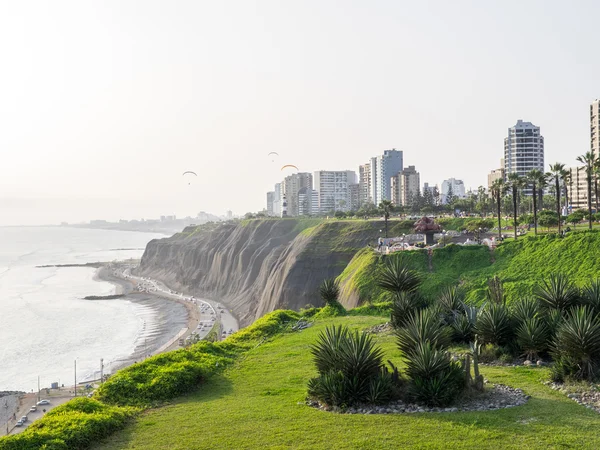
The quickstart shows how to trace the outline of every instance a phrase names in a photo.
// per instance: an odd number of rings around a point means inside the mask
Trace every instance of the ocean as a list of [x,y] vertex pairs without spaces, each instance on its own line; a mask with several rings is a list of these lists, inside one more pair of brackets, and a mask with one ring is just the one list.
[[0,390],[37,390],[38,376],[42,387],[49,387],[52,382],[72,386],[74,382],[75,361],[77,361],[77,382],[91,379],[99,371],[101,357],[107,367],[113,362],[132,354],[147,328],[157,319],[155,309],[123,300],[103,300],[87,301],[82,298],[89,295],[107,295],[115,293],[115,286],[109,283],[94,280],[95,268],[72,267],[35,268],[41,265],[72,264],[140,258],[148,240],[166,236],[149,233],[58,227],[0,227]]

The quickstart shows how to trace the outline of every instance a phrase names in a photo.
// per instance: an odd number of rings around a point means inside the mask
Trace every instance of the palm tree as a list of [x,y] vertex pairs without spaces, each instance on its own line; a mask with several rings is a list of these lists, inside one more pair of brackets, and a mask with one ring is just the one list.
[[519,190],[523,185],[523,179],[516,173],[511,173],[508,177],[508,184],[511,191],[512,196],[513,208],[513,216],[514,236],[515,240],[517,239],[518,211],[518,198]]
[[[565,196],[565,206],[567,209],[567,215],[569,212],[569,208],[571,204],[570,202],[569,195],[568,184],[572,181],[571,179],[571,175],[570,171],[565,169],[562,173],[563,185]],[[572,193],[571,195],[571,201],[572,199]]]
[[596,163],[594,169],[594,190],[595,196],[596,212],[600,212],[599,203],[599,195],[598,184],[598,180],[600,176],[600,157],[596,157]]
[[497,205],[498,226],[499,240],[502,236],[501,229],[502,231],[501,222],[501,206],[502,196],[504,193],[506,188],[503,179],[498,179],[493,182],[491,187],[492,195],[496,201]]
[[537,197],[538,191],[537,191],[544,182],[545,176],[543,172],[537,169],[533,169],[527,173],[527,178],[528,182],[532,184],[533,209],[534,223],[534,232],[536,236],[537,234]]
[[561,230],[561,222],[560,199],[561,195],[560,182],[562,178],[565,169],[565,165],[561,163],[555,163],[554,165],[550,165],[550,172],[546,175],[550,178],[554,180],[555,186],[556,210],[558,218],[558,232],[560,236]]
[[584,155],[577,157],[577,160],[585,165],[585,169],[587,182],[587,191],[588,215],[589,229],[592,229],[592,189],[592,179],[594,168],[596,165],[596,158],[593,152],[589,151]]
[[393,207],[392,202],[388,200],[382,200],[379,205],[379,207],[380,211],[384,214],[385,226],[385,236],[387,239],[388,235],[388,220],[390,216],[390,213]]

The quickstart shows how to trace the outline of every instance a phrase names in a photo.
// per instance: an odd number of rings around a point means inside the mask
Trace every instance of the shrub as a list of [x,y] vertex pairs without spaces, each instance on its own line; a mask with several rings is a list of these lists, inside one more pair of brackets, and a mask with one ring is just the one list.
[[335,279],[331,278],[323,281],[319,288],[319,292],[321,297],[326,305],[332,305],[337,303],[340,291],[339,283]]
[[407,356],[414,352],[421,343],[428,342],[434,349],[444,349],[451,343],[451,330],[445,326],[438,315],[432,310],[428,309],[417,312],[409,319],[404,327],[396,331],[398,348]]
[[533,360],[538,354],[546,349],[548,344],[548,331],[544,322],[537,318],[530,318],[521,323],[516,332],[517,342],[525,357],[530,360]]
[[499,345],[503,345],[509,342],[512,336],[512,326],[510,316],[507,307],[502,304],[489,304],[479,312],[475,329],[477,334],[483,343],[490,343]]
[[393,328],[397,329],[405,325],[411,316],[417,311],[423,309],[426,305],[426,303],[422,297],[416,293],[412,292],[400,292],[395,294],[391,306],[391,324]]
[[382,352],[374,343],[372,337],[364,333],[351,332],[345,327],[328,327],[320,334],[316,343],[310,347],[319,376],[310,380],[308,388],[310,395],[331,406],[348,406],[358,402],[366,401],[368,396],[380,398],[384,398],[384,394],[380,391],[386,386],[392,387],[383,381],[372,386],[375,380],[382,375]]
[[456,318],[452,325],[453,339],[456,342],[468,343],[474,339],[476,321],[478,312],[477,308],[466,306],[464,312]]
[[501,348],[498,346],[492,343],[481,346],[479,356],[479,361],[483,363],[491,363],[499,359],[503,353]]
[[115,431],[124,427],[136,411],[132,409],[105,405],[99,401],[87,398],[78,398],[70,401],[49,411],[45,416],[31,424],[28,428],[21,433],[0,439],[0,450],[58,449],[87,448],[93,443],[108,436]]
[[556,358],[563,366],[572,368],[572,373],[570,373],[574,378],[592,380],[598,376],[598,371],[600,360],[600,319],[594,315],[588,307],[579,307],[571,311],[566,317],[560,326],[558,330],[555,342],[555,352]]
[[511,313],[516,323],[520,324],[526,321],[537,317],[539,310],[539,304],[536,299],[530,298],[521,298],[512,305]]
[[446,323],[451,324],[454,322],[455,318],[464,312],[465,308],[465,292],[459,287],[453,285],[442,290],[438,298],[438,302],[437,302],[444,314]]
[[536,296],[541,306],[550,309],[557,309],[561,311],[566,311],[579,303],[579,293],[577,289],[571,282],[567,276],[563,274],[551,274],[549,280],[545,280],[537,287]]
[[368,403],[375,404],[382,404],[390,400],[394,387],[391,375],[385,372],[381,372],[377,377],[372,379],[369,385],[367,394],[365,399]]
[[406,292],[413,292],[418,288],[421,282],[419,274],[413,270],[408,269],[398,258],[388,259],[387,263],[382,267],[377,277],[377,286],[384,290],[393,293]]
[[592,281],[591,280],[590,284],[584,286],[581,291],[581,300],[583,304],[591,308],[594,314],[599,315],[600,313],[600,279],[596,279]]

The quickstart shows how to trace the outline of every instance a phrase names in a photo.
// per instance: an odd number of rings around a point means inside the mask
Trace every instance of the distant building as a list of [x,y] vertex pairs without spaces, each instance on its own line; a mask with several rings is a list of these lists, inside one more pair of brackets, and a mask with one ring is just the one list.
[[274,185],[273,198],[273,216],[278,217],[282,216],[281,215],[281,211],[282,193],[281,183],[277,183]]
[[233,218],[233,214],[231,210],[228,210],[226,213],[226,217],[229,221],[230,220]]
[[371,158],[370,162],[371,178],[371,184],[370,191],[374,204],[377,205],[383,200],[391,200],[391,178],[399,173],[403,168],[403,152],[395,149],[385,150],[382,155]]
[[371,167],[370,162],[359,166],[359,207],[366,203],[373,203],[372,190]]
[[441,200],[442,204],[447,204],[448,200],[447,197],[451,189],[454,198],[465,198],[466,194],[464,183],[464,181],[453,178],[451,178],[443,181],[441,189]]
[[349,184],[350,202],[350,211],[357,211],[359,210],[361,205],[360,196],[360,185],[359,183]]
[[314,183],[314,188],[318,193],[318,211],[322,214],[326,214],[332,211],[349,211],[351,203],[349,186],[356,183],[356,174],[352,171],[347,170],[345,171],[315,171],[313,179]]
[[[313,186],[313,179],[312,174],[299,172],[286,177],[282,183],[282,193],[285,198],[286,206],[286,216],[295,217],[299,215],[299,195],[300,189],[305,188],[312,190]],[[282,207],[282,217],[284,211]]]
[[498,168],[500,169],[495,169],[491,171],[488,175],[487,180],[488,191],[491,191],[492,186],[496,180],[504,180],[504,168]]
[[600,100],[596,100],[590,104],[590,124],[591,146],[591,150],[596,158],[600,157]]
[[305,187],[300,189],[298,196],[298,208],[299,206],[298,215],[301,216],[309,216],[318,214],[318,194],[316,190]]
[[423,193],[424,195],[426,191],[429,191],[433,197],[435,190],[437,186],[429,186],[429,183],[425,182],[424,181],[423,188]]
[[269,216],[273,216],[274,214],[274,208],[273,201],[274,203],[275,192],[273,191],[269,191],[271,192],[267,192],[267,200],[266,215]]
[[[587,177],[585,167],[573,167],[569,168],[570,181],[567,185],[569,200],[570,205],[567,206],[568,213],[578,209],[587,209],[588,205],[587,203],[588,199],[588,188]],[[595,208],[594,187],[592,185],[592,207]]]
[[[544,139],[540,132],[540,127],[535,126],[530,122],[525,122],[519,119],[514,127],[508,128],[508,135],[504,140],[504,176],[506,181],[511,174],[515,173],[524,178],[528,172],[534,169],[544,172]],[[526,187],[523,191],[524,195],[531,195],[531,187]]]
[[415,166],[410,166],[403,170],[395,176],[391,178],[392,204],[404,206],[409,206],[414,198],[418,196],[420,192],[420,174],[416,171]]

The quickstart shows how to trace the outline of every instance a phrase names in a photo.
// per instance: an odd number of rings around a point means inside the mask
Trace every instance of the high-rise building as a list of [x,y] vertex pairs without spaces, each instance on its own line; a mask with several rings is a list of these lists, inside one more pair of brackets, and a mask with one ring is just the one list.
[[[569,213],[577,209],[587,209],[588,190],[586,171],[584,166],[580,167],[572,167],[568,169],[570,177],[567,186],[568,195],[569,199],[568,212]],[[594,203],[594,188],[592,185],[592,200]]]
[[[506,181],[509,175],[515,173],[523,177],[532,169],[537,169],[544,172],[544,139],[540,132],[540,127],[535,126],[530,122],[525,122],[519,119],[514,127],[508,128],[508,135],[504,140],[504,176]],[[525,195],[531,195],[531,187],[526,187],[523,191]]]
[[273,205],[275,193],[274,191],[269,191],[271,192],[267,192],[267,205],[266,209],[267,213],[267,216],[273,216],[274,214],[274,210]]
[[370,194],[375,205],[378,205],[383,200],[391,200],[391,178],[399,173],[403,168],[403,152],[395,149],[385,150],[382,155],[377,156],[370,159],[371,183]]
[[392,203],[396,205],[407,206],[411,205],[414,198],[417,197],[420,192],[420,174],[416,171],[415,166],[410,166],[391,178]]
[[591,150],[595,157],[600,157],[600,100],[596,99],[590,106],[590,126],[591,146]]
[[315,171],[313,179],[314,181],[314,188],[318,193],[318,209],[321,214],[325,214],[331,211],[349,211],[351,203],[349,186],[356,183],[356,175],[354,171]]
[[273,198],[273,216],[277,217],[281,217],[282,197],[282,192],[281,183],[277,183],[274,185]]
[[372,186],[371,169],[370,162],[359,166],[359,207],[366,203],[373,203],[372,192]]
[[357,211],[359,210],[361,205],[360,198],[360,185],[359,183],[349,184],[350,207],[350,211]]
[[[299,172],[286,177],[282,183],[282,193],[285,198],[286,204],[286,216],[294,217],[299,215],[299,195],[300,189],[305,188],[312,190],[313,186],[313,181],[312,174]],[[283,208],[282,210],[282,216],[283,214]]]
[[448,196],[451,189],[453,198],[465,198],[466,194],[465,190],[464,181],[453,178],[451,178],[443,181],[441,189],[441,204],[448,204]]
[[318,194],[316,190],[305,187],[300,189],[298,196],[298,216],[309,216],[318,214]]

